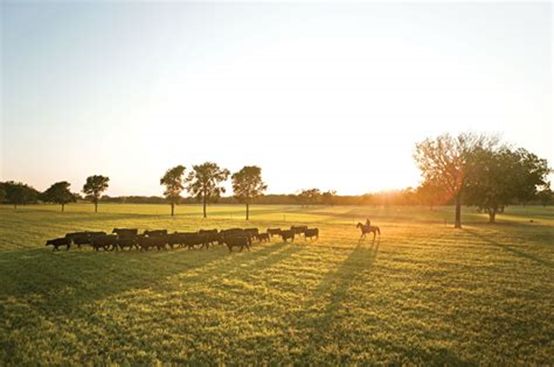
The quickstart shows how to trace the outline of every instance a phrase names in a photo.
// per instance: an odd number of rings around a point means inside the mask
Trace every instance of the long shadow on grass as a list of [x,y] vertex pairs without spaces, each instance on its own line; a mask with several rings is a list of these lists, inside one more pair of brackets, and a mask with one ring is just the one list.
[[47,314],[67,313],[84,304],[112,295],[121,293],[132,289],[153,287],[163,282],[170,276],[217,265],[222,267],[229,263],[236,263],[238,255],[242,261],[259,258],[264,258],[283,247],[283,243],[276,243],[242,254],[230,254],[225,248],[217,248],[206,250],[177,250],[143,253],[136,251],[113,253],[97,253],[86,250],[54,253],[48,250],[40,249],[0,253],[0,303],[9,297],[22,298]]
[[[340,317],[341,309],[353,285],[367,277],[367,271],[375,261],[379,251],[380,239],[373,241],[359,241],[357,245],[349,255],[334,272],[329,272],[322,280],[314,292],[312,301],[302,311],[316,314],[314,315],[301,316],[297,328],[304,330],[308,337],[308,346],[302,351],[301,360],[310,361],[315,356],[319,355],[326,350],[326,346],[336,343],[341,344],[341,339],[334,329],[332,324]],[[414,344],[401,345],[384,340],[377,336],[368,335],[367,343],[389,352],[399,357],[397,362],[391,361],[392,365],[405,363],[406,359],[418,363],[424,361],[433,365],[454,365],[467,366],[476,364],[458,358],[452,351],[446,348],[423,348]],[[333,353],[325,358],[326,363],[342,365],[352,363],[352,355],[337,355]],[[329,300],[324,308],[321,310],[316,307],[327,294]],[[351,342],[347,339],[345,343]],[[333,358],[331,361],[326,358]]]
[[[318,354],[317,348],[321,347],[320,343],[325,340],[325,336],[329,332],[332,321],[335,319],[348,292],[351,287],[358,279],[361,274],[370,267],[376,258],[379,249],[380,241],[373,241],[369,248],[366,243],[358,242],[356,246],[349,255],[336,270],[328,272],[323,278],[313,293],[311,301],[302,308],[300,315],[295,315],[296,322],[295,329],[304,330],[299,332],[308,335],[308,344],[302,353],[302,357],[309,360],[311,356]],[[320,311],[317,307],[329,292],[329,300],[326,306]]]
[[517,256],[528,259],[545,266],[552,268],[554,268],[554,264],[549,261],[536,256],[525,252],[511,246],[505,244],[501,244],[474,231],[464,228],[463,230],[468,233],[476,237],[489,244],[502,249],[516,255]]
[[[236,279],[247,282],[252,280],[258,272],[262,272],[305,248],[288,243],[281,242],[261,247],[251,252],[233,253],[223,257],[223,261],[213,262],[189,272],[175,274],[176,278],[169,278],[148,287],[148,292],[140,298],[141,304],[161,303],[160,299],[169,299],[175,296],[175,291],[186,289],[204,289],[199,293],[189,294],[188,298],[202,303],[214,305],[207,307],[225,308],[236,311],[236,305],[232,299],[237,291],[242,291],[225,282],[228,279]],[[102,323],[95,326],[102,329],[104,344],[117,345],[122,335],[127,335],[126,347],[141,350],[145,348],[143,338],[136,335],[129,335],[130,324],[114,322],[112,318],[102,318]],[[142,364],[135,354],[130,356],[118,349],[110,352],[110,359],[116,363]],[[113,296],[121,304],[128,304],[137,301],[134,294],[124,292]],[[208,350],[201,349],[194,352],[194,358],[198,361],[210,361],[213,357]],[[202,326],[191,330],[178,330],[191,335],[198,335],[192,339],[202,340],[204,336]],[[93,348],[82,350],[87,360],[97,356],[98,350]],[[182,348],[195,350],[195,345],[193,341],[189,344],[181,344]],[[171,323],[167,324],[165,320],[156,325],[171,328]],[[167,355],[162,358],[175,358],[175,355]],[[244,294],[245,298],[253,295]],[[91,316],[86,314],[85,319]]]

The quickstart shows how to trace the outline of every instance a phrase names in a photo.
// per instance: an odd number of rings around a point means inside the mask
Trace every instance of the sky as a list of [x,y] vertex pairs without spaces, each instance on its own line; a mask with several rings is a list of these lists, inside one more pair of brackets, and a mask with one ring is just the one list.
[[1,6],[1,79],[0,180],[23,181],[42,191],[55,181],[70,181],[72,191],[80,191],[88,175],[99,174],[110,176],[109,195],[162,195],[159,179],[167,169],[181,163],[189,170],[193,164],[213,161],[233,172],[245,165],[259,165],[270,193],[289,193],[312,187],[337,190],[338,194],[355,194],[417,186],[421,178],[413,157],[416,142],[447,132],[454,134],[464,131],[498,134],[505,142],[528,149],[554,164],[553,83],[553,12],[552,3],[377,3],[193,2],[2,2]]

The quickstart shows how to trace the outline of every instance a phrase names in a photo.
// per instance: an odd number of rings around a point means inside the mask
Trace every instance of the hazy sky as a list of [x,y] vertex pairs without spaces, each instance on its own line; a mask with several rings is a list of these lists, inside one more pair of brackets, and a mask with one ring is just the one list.
[[467,131],[500,133],[505,141],[527,148],[554,163],[554,142],[552,90],[553,9],[550,3],[429,4],[375,3],[245,3],[125,2],[83,3],[73,2],[1,3],[1,180],[21,180],[42,190],[55,181],[70,180],[73,192],[81,189],[87,175],[102,174],[111,177],[110,195],[135,194],[160,195],[159,179],[166,169],[178,164],[189,166],[211,160],[233,171],[250,164],[261,165],[270,193],[290,192],[313,186],[349,195],[419,184],[419,174],[412,157],[415,142],[440,133]]

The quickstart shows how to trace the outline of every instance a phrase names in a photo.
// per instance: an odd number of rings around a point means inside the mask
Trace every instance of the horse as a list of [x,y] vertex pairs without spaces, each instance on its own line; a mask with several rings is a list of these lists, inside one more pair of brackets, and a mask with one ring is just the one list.
[[360,222],[359,221],[355,228],[360,228],[361,230],[361,234],[360,239],[365,238],[366,238],[366,234],[371,233],[373,233],[373,240],[375,240],[376,234],[378,234],[380,238],[380,228],[377,226],[365,225]]

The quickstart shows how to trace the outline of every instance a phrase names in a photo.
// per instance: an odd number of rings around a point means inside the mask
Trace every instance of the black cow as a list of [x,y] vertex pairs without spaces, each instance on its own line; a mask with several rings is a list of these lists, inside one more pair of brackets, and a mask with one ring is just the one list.
[[247,228],[243,230],[247,233],[252,237],[256,237],[259,233],[259,232],[258,228]]
[[259,233],[256,237],[258,241],[263,242],[269,242],[270,240],[270,235],[267,233]]
[[233,228],[229,229],[221,230],[219,233],[219,241],[218,239],[219,244],[225,244],[225,238],[229,236],[236,235],[240,235],[244,234],[244,230],[240,228]]
[[196,233],[192,233],[183,236],[183,245],[189,249],[193,249],[197,246],[201,248],[205,247],[206,248],[210,247],[209,246],[209,240],[207,235]]
[[118,235],[119,236],[134,236],[138,235],[138,229],[122,228],[114,228],[112,231],[112,233],[114,233]]
[[117,246],[122,250],[127,247],[130,249],[134,247],[138,247],[137,239],[136,237],[138,236],[132,236],[126,235],[128,236],[118,236],[117,241]]
[[283,241],[287,242],[288,239],[291,239],[291,241],[294,241],[295,233],[293,230],[282,230],[280,234],[283,240]]
[[305,239],[315,237],[317,240],[319,237],[319,229],[317,228],[310,228],[305,230],[304,235]]
[[225,229],[220,231],[220,234],[227,235],[233,233],[237,233],[244,232],[244,229],[240,228],[231,228],[229,229]]
[[167,236],[167,230],[163,229],[164,230],[146,230],[144,231],[144,235],[151,237]]
[[153,237],[143,235],[139,235],[138,237],[137,235],[137,242],[141,250],[142,251],[146,251],[154,247],[160,250],[164,249],[167,242],[167,240],[166,236],[151,236]]
[[168,234],[166,238],[167,240],[167,244],[171,247],[169,248],[174,249],[177,245],[177,247],[185,245],[184,244],[184,238],[186,235],[181,233],[175,232],[176,233]]
[[281,233],[281,229],[279,228],[268,228],[267,231],[268,234],[272,237],[276,235],[280,235]]
[[294,231],[295,234],[300,235],[305,233],[305,231],[309,228],[305,225],[301,225],[299,226],[292,226],[291,225],[290,230]]
[[220,237],[217,229],[207,230],[200,229],[198,233],[201,237],[202,235],[207,244],[211,244],[213,245],[214,243],[218,242]]
[[83,232],[74,232],[66,233],[65,236],[66,238],[70,238],[72,239],[76,237],[83,236],[89,236],[87,235],[91,232],[85,231],[81,231]]
[[225,243],[227,246],[229,250],[229,252],[232,252],[233,247],[240,247],[240,251],[241,251],[245,248],[249,249],[250,251],[251,240],[249,236],[242,234],[235,234],[237,235],[233,235],[227,236],[225,238]]
[[101,235],[92,237],[91,240],[91,244],[93,248],[97,251],[101,248],[105,250],[106,251],[115,249],[117,245],[118,236],[111,234],[113,235],[109,235],[105,234],[107,235]]
[[86,231],[82,232],[78,232],[68,233],[64,237],[70,238],[73,244],[77,245],[79,249],[82,245],[90,245],[93,237],[101,235],[106,235],[106,232],[100,231]]
[[53,250],[59,250],[60,245],[61,246],[66,246],[66,250],[69,250],[71,245],[72,241],[70,238],[66,237],[60,237],[62,238],[57,238],[49,240],[47,240],[45,246],[49,246],[49,245],[53,246]]

